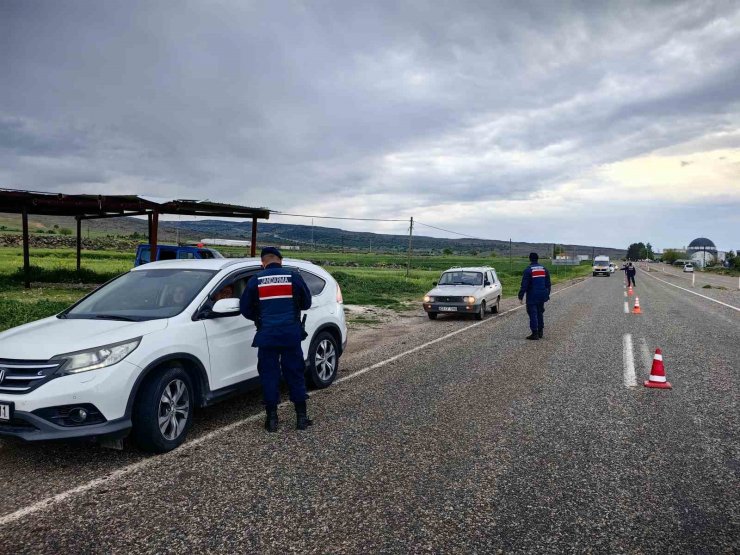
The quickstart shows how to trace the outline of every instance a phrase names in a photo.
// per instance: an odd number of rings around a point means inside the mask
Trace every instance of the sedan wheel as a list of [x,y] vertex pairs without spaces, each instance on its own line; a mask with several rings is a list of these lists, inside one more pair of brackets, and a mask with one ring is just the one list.
[[485,301],[481,301],[481,304],[479,310],[475,315],[476,320],[482,320],[485,314],[486,310],[486,306]]

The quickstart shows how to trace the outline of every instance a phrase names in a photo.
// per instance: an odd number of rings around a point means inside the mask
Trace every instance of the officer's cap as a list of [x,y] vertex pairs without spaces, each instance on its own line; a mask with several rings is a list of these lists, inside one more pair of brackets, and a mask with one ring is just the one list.
[[267,255],[274,255],[281,259],[283,258],[283,257],[280,251],[275,247],[266,247],[261,250],[261,257],[265,257]]
[[539,257],[538,258],[538,254],[535,252],[533,252],[529,254],[529,260],[532,262],[537,262]]

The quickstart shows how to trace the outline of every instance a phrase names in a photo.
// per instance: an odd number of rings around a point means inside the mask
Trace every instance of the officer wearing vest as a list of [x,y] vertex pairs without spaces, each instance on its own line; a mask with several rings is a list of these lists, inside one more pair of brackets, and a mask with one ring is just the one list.
[[258,368],[266,410],[265,429],[269,432],[276,432],[278,428],[279,383],[281,372],[288,385],[291,400],[294,404],[297,417],[297,429],[304,430],[313,423],[307,416],[304,358],[301,343],[305,336],[300,316],[301,311],[311,307],[311,294],[305,282],[299,273],[282,267],[282,255],[276,247],[267,247],[261,250],[261,258],[264,269],[249,280],[240,301],[240,310],[244,317],[255,322],[257,329],[252,346],[258,348]]
[[538,253],[530,253],[529,257],[530,265],[524,270],[522,278],[520,290],[518,294],[518,298],[522,303],[526,293],[526,304],[530,322],[531,335],[526,338],[530,340],[537,340],[543,337],[544,325],[544,304],[549,300],[551,289],[551,282],[548,270],[538,263]]
[[636,286],[635,279],[636,273],[636,269],[630,261],[627,266],[625,271],[627,279],[627,285],[630,286],[630,281],[633,286],[637,287]]

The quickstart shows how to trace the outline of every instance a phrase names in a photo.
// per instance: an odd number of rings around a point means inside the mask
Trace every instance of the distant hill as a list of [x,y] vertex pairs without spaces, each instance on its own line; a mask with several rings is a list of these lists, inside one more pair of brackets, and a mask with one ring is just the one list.
[[[272,243],[283,245],[294,245],[309,249],[314,245],[318,248],[325,248],[368,251],[406,251],[408,247],[408,235],[381,234],[366,232],[347,231],[339,228],[286,224],[258,223],[258,240],[259,244]],[[469,252],[474,250],[482,253],[495,252],[500,255],[509,254],[509,242],[504,240],[460,239],[438,238],[414,234],[413,241],[414,252],[435,253],[448,248],[456,252]],[[201,220],[175,223],[173,227],[179,227],[182,235],[193,235],[199,238],[214,238],[249,239],[251,235],[251,223],[216,220]],[[614,257],[624,257],[626,250],[583,245],[561,245],[568,253],[606,255]],[[525,255],[532,251],[536,251],[544,255],[552,254],[553,243],[540,243],[512,242],[512,255]]]
[[[318,249],[397,252],[406,250],[408,246],[408,235],[399,235],[349,231],[338,228],[261,222],[258,225],[258,244],[294,245],[309,250],[314,244]],[[160,241],[174,241],[179,231],[180,241],[196,241],[204,238],[249,239],[251,235],[251,222],[241,222],[233,220],[201,220],[197,221],[164,221],[160,223]],[[456,253],[468,253],[472,251],[483,253],[495,252],[500,255],[509,255],[509,242],[504,240],[461,239],[444,239],[415,234],[413,238],[414,253],[438,253],[447,248]],[[83,236],[89,228],[92,234],[129,235],[133,233],[146,234],[147,225],[145,220],[128,217],[85,221],[83,225]],[[75,229],[74,219],[65,217],[31,216],[29,225],[31,230],[61,228]],[[602,254],[617,258],[625,256],[626,250],[586,245],[560,245],[570,254],[598,255]],[[547,257],[552,253],[553,243],[512,242],[512,255],[526,255],[533,250]],[[16,215],[0,214],[0,232],[4,225],[7,231],[15,231],[20,228],[20,218]]]

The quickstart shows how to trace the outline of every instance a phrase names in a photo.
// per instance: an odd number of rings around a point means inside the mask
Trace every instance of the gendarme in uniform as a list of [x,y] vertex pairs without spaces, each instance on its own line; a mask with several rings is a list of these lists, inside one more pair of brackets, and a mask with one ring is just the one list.
[[551,282],[548,270],[543,266],[538,263],[538,253],[529,253],[530,264],[523,272],[520,290],[518,294],[519,301],[522,301],[526,294],[526,306],[529,317],[531,334],[527,339],[536,340],[543,337],[544,327],[544,304],[549,300],[551,289]]
[[264,269],[249,280],[240,301],[241,314],[246,318],[255,321],[257,329],[252,346],[258,348],[258,368],[266,410],[265,428],[272,433],[278,430],[277,406],[280,399],[279,384],[281,372],[289,387],[290,399],[294,403],[297,417],[297,428],[303,430],[312,423],[307,414],[304,358],[301,346],[303,331],[300,314],[311,307],[311,294],[305,282],[299,273],[282,267],[282,255],[276,247],[266,247],[260,252]]

